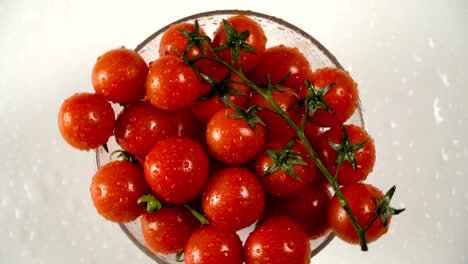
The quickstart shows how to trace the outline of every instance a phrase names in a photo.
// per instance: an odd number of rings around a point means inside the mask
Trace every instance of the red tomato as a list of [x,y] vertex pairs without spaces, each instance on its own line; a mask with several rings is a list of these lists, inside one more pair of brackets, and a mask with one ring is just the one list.
[[266,216],[275,215],[286,215],[298,223],[303,227],[310,239],[315,239],[325,234],[329,229],[329,225],[327,215],[329,205],[331,197],[331,193],[323,184],[319,184],[314,181],[294,196],[271,198],[267,199],[266,212]]
[[[357,183],[357,184],[348,185],[341,188],[341,190],[346,199],[360,226],[363,227],[367,226],[374,217],[376,213],[375,211],[377,206],[375,198],[382,199],[383,194],[380,190],[373,186],[368,184]],[[359,239],[346,212],[341,206],[338,199],[335,195],[330,202],[328,213],[328,221],[333,232],[340,238],[349,243],[357,244],[359,243]],[[366,232],[366,237],[367,243],[373,242],[386,233],[387,233],[391,218],[391,215],[387,222],[388,226],[384,227],[380,218],[374,222]]]
[[92,71],[92,82],[96,93],[113,102],[123,104],[128,104],[139,100],[145,96],[145,83],[148,72],[148,66],[142,57],[137,52],[122,47],[122,48],[110,50],[99,57]]
[[174,121],[173,115],[157,108],[148,102],[146,101],[140,101],[129,105],[124,108],[124,109],[119,115],[116,120],[115,135],[117,142],[122,148],[138,157],[144,158],[145,156],[158,141],[177,135],[177,128]]
[[169,111],[176,111],[185,109],[199,97],[201,92],[201,82],[195,72],[191,67],[184,64],[183,60],[178,57],[171,55],[168,55],[157,58],[150,66],[146,82],[146,87],[147,97],[152,104],[161,109]]
[[212,225],[208,225],[196,231],[190,238],[186,246],[184,253],[184,259],[186,264],[211,264],[215,263],[232,264],[243,264],[243,250],[242,243],[239,237],[235,232],[219,229]]
[[[338,183],[342,185],[347,185],[365,180],[372,170],[375,163],[376,155],[374,141],[364,129],[354,125],[344,125],[350,140],[351,144],[358,144],[368,140],[364,147],[353,153],[357,164],[357,166],[355,170],[349,161],[345,160],[338,176]],[[330,141],[336,143],[342,144],[342,126],[336,126],[326,131],[315,143],[315,150],[328,170],[329,170],[333,177],[338,169],[336,162],[339,153],[330,146]]]
[[283,45],[278,45],[280,46],[271,47],[266,50],[258,66],[250,75],[252,80],[261,87],[266,87],[267,83],[267,74],[268,74],[273,85],[278,84],[289,74],[290,74],[283,86],[294,89],[297,94],[301,94],[301,91],[306,87],[304,81],[312,76],[312,70],[309,62],[305,56],[296,48],[287,47]]
[[201,224],[198,220],[188,209],[181,205],[164,205],[158,212],[148,213],[144,214],[141,219],[141,228],[144,239],[146,243],[146,247],[153,253],[176,253],[182,251],[185,247],[190,237],[196,230],[200,228]]
[[[304,132],[306,137],[311,144],[315,142],[320,136],[322,134],[322,130],[320,127],[313,125],[311,121],[307,120],[305,127],[305,131]],[[301,128],[303,120],[305,113],[305,108],[303,107],[299,107],[297,108],[293,108],[288,111],[288,114],[297,126]]]
[[215,173],[208,181],[202,195],[202,204],[205,214],[212,224],[222,229],[227,230],[236,231],[245,227],[249,226],[259,219],[264,209],[264,191],[259,181],[251,172],[246,169],[240,168],[226,168]]
[[[214,87],[216,91],[217,95],[204,100],[197,101],[191,105],[191,110],[196,117],[204,123],[208,123],[211,118],[215,113],[226,107],[225,106],[220,97],[226,97],[228,101],[241,108],[245,107],[250,96],[249,97],[250,88],[247,86],[239,84],[238,82],[242,82],[242,80],[237,74],[232,74],[229,80],[224,81],[223,80],[221,84]],[[233,89],[245,93],[245,95],[233,93],[227,89]]]
[[192,139],[179,137],[177,138],[171,138],[159,141],[146,156],[144,166],[145,179],[155,194],[160,198],[167,202],[179,204],[185,203],[195,198],[201,191],[205,184],[209,174],[209,160],[205,151],[201,145]]
[[65,141],[73,147],[82,150],[89,150],[100,146],[106,143],[114,131],[115,119],[115,114],[110,104],[104,99],[101,96],[89,93],[77,93],[68,98],[63,102],[58,115],[58,126],[61,134]]
[[[159,49],[159,56],[169,55],[180,56],[180,54],[184,54],[186,47],[189,43],[189,39],[178,30],[184,30],[193,33],[196,26],[192,23],[178,23],[170,26],[164,33],[161,38]],[[194,46],[184,55],[189,59],[195,58],[201,56],[203,54],[200,48],[196,46]],[[203,29],[199,27],[199,35],[206,35]],[[207,44],[204,49],[208,51]]]
[[149,189],[144,181],[143,170],[140,166],[128,161],[115,161],[105,165],[98,169],[92,180],[90,191],[93,202],[99,214],[109,221],[118,222],[129,222],[134,220],[144,212],[144,209],[138,206],[137,201],[140,197],[148,193]]
[[[314,87],[319,90],[334,82],[334,84],[329,91],[325,94],[324,99],[327,104],[335,113],[331,113],[323,109],[317,109],[311,120],[314,125],[322,127],[332,127],[343,123],[352,116],[359,103],[359,98],[357,85],[351,77],[348,72],[335,68],[323,68],[315,71],[312,78]],[[307,88],[302,93],[302,98],[304,98],[307,93]]]
[[206,138],[205,134],[206,130],[206,124],[201,123],[193,114],[190,110],[185,110],[181,111],[173,113],[173,118],[175,122],[175,126],[174,126],[177,130],[177,136],[182,137],[187,137],[195,140],[203,145],[207,144],[206,143]]
[[246,264],[280,264],[291,263],[306,264],[310,263],[310,243],[307,235],[301,226],[286,216],[270,217],[263,222],[250,234],[245,243],[244,250]]
[[207,128],[206,135],[209,152],[217,159],[222,162],[228,164],[241,164],[245,163],[254,157],[261,149],[265,142],[265,128],[261,125],[257,123],[255,129],[250,126],[245,120],[237,119],[228,116],[236,113],[236,111],[232,109],[222,109],[215,114],[208,123]]
[[[291,175],[290,175],[284,170],[280,168],[271,174],[264,176],[264,173],[268,171],[275,161],[264,152],[257,156],[255,163],[255,172],[267,192],[275,196],[288,196],[297,193],[302,189],[309,185],[316,174],[316,167],[312,160],[299,156],[295,157],[291,157],[305,162],[309,164],[308,166],[295,164],[290,166],[301,180],[296,179]],[[266,150],[270,149],[276,151],[281,151],[288,143],[288,141],[277,139],[269,142],[264,148]],[[308,152],[304,145],[299,141],[296,141],[291,149],[295,153],[304,154],[308,154]],[[276,160],[277,163],[287,163],[287,161]]]
[[[266,133],[268,141],[269,140],[277,138],[281,138],[287,141],[293,138],[297,135],[296,134],[289,124],[279,115],[266,109],[261,109],[257,114],[260,119],[266,124],[267,129]],[[272,91],[272,97],[282,110],[287,112],[298,100],[294,93],[290,91]],[[249,102],[249,106],[256,105],[265,106],[263,107],[274,108],[264,97],[259,94],[255,93],[252,97]]]
[[[261,26],[254,20],[244,15],[238,15],[228,18],[227,20],[238,34],[248,30],[250,34],[249,34],[245,41],[255,52],[255,53],[240,49],[240,55],[242,71],[247,72],[255,68],[258,64],[262,56],[265,51],[267,39]],[[229,40],[225,30],[225,26],[221,23],[217,30],[214,34],[213,45],[215,48],[227,43]],[[220,57],[224,60],[229,63],[231,62],[231,52],[228,48],[227,50],[222,50],[218,52]],[[236,68],[238,67],[237,58],[234,64]],[[239,41],[233,39],[234,43]]]
[[[203,60],[196,61],[200,63],[195,65],[199,68],[198,69],[200,74],[203,74],[210,78],[215,80],[219,82],[226,78],[230,71],[228,68],[219,62],[209,59],[205,59],[207,60],[201,59]],[[203,78],[201,85],[201,91],[200,96],[205,96],[213,90],[213,86],[207,81]]]

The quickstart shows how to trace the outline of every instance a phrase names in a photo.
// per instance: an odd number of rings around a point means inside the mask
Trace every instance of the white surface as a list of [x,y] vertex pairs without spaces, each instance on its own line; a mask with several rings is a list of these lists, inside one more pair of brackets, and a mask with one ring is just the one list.
[[2,182],[0,186],[0,263],[58,263],[152,263],[125,236],[116,225],[104,221],[95,213],[88,191],[90,179],[95,170],[94,153],[73,150],[64,143],[59,134],[56,122],[58,109],[63,99],[77,91],[91,91],[90,72],[96,57],[108,49],[123,45],[134,47],[157,29],[176,19],[195,13],[215,9],[249,9],[277,16],[302,28],[324,44],[353,75],[358,82],[370,133],[374,136],[378,153],[376,168],[368,180],[385,190],[396,184],[395,206],[408,208],[403,215],[394,218],[389,235],[370,246],[370,251],[365,253],[336,239],[315,259],[313,263],[467,263],[468,178],[468,89],[468,31],[468,1],[285,1],[281,2],[267,1],[168,1],[158,5],[156,1],[101,1],[97,3],[88,0],[12,1],[2,0],[0,4],[0,87],[1,91],[0,102],[0,169]]

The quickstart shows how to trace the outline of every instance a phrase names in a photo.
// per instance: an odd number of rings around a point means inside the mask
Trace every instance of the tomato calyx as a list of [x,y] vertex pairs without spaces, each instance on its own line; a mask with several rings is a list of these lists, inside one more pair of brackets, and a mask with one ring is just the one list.
[[[369,139],[367,139],[362,142],[355,144],[351,143],[351,141],[347,132],[344,125],[342,127],[342,134],[341,143],[336,143],[332,141],[328,142],[331,148],[338,152],[338,156],[335,165],[341,166],[344,161],[348,161],[352,166],[353,170],[356,170],[358,166],[355,156],[355,152],[363,148],[367,143]],[[338,176],[339,171],[337,171]]]
[[[125,161],[129,161],[138,165],[141,165],[136,156],[132,154],[129,152],[122,150],[114,150],[110,155],[111,160],[113,156],[116,155],[117,155],[117,159],[123,160]],[[106,149],[107,146],[103,148],[108,152]]]
[[329,106],[324,97],[327,93],[335,84],[334,82],[327,85],[321,89],[317,89],[308,79],[305,82],[307,88],[308,94],[305,98],[297,103],[294,107],[296,108],[305,105],[308,109],[307,114],[311,120],[315,113],[318,109],[322,109],[332,114],[336,114],[334,110]]
[[206,50],[203,44],[208,43],[212,40],[207,36],[201,34],[199,25],[198,20],[195,20],[194,24],[194,28],[193,32],[186,30],[182,29],[178,29],[179,32],[185,36],[188,40],[188,42],[183,53],[184,55],[188,53],[192,47],[197,46],[195,47],[201,48],[200,49],[205,56],[206,54]]
[[238,90],[232,87],[231,84],[245,85],[243,84],[245,83],[232,81],[230,80],[232,73],[230,72],[224,79],[220,81],[213,78],[202,73],[200,73],[201,77],[209,83],[214,89],[206,95],[199,98],[199,101],[205,100],[214,97],[219,97],[225,107],[228,105],[229,99],[231,95],[247,95],[247,93]]
[[147,194],[142,196],[137,200],[137,204],[147,203],[146,204],[146,209],[148,213],[157,212],[162,208],[162,204],[161,203],[156,197],[151,194]]
[[223,24],[225,32],[227,39],[226,43],[223,44],[216,48],[217,51],[230,49],[231,53],[231,64],[234,64],[235,60],[237,59],[239,63],[239,68],[241,67],[240,60],[240,52],[241,50],[256,54],[256,50],[251,47],[246,41],[250,34],[249,30],[244,31],[240,33],[235,30],[234,28],[227,20],[223,19]]
[[235,119],[240,119],[245,121],[252,129],[256,129],[256,125],[257,123],[263,126],[266,126],[264,122],[258,117],[256,113],[262,108],[262,106],[256,105],[251,106],[251,107],[246,110],[243,109],[228,101],[228,105],[234,109],[237,112],[233,114],[229,114],[228,116]]
[[[405,208],[400,209],[396,209],[390,206],[390,203],[396,189],[396,186],[393,186],[393,187],[389,189],[382,199],[376,198],[377,207],[376,208],[376,215],[380,218],[383,225],[385,227],[387,226],[389,217],[393,215],[397,215],[405,211]],[[367,229],[368,227],[364,228]]]
[[176,253],[175,257],[175,261],[178,262],[184,262],[184,256],[183,258],[184,254],[184,250],[181,251],[177,253]]
[[300,158],[305,155],[293,152],[292,148],[296,140],[294,139],[290,141],[283,149],[279,151],[271,149],[267,149],[265,152],[266,155],[271,158],[273,162],[269,168],[263,173],[263,177],[270,175],[278,170],[282,170],[292,177],[302,183],[302,179],[298,176],[293,167],[293,165],[297,165],[308,166],[309,164]]

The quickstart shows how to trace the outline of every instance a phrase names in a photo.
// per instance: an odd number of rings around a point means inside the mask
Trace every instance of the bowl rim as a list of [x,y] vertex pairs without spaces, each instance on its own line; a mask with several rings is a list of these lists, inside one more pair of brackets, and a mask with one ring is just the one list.
[[[191,20],[195,20],[201,17],[204,17],[216,15],[236,15],[243,14],[249,16],[254,16],[272,21],[290,28],[310,41],[332,61],[339,69],[344,70],[343,67],[332,53],[317,40],[308,33],[296,26],[280,18],[251,10],[231,9],[222,9],[218,10],[214,10],[196,13],[176,20],[159,29],[149,36],[139,44],[138,44],[134,50],[138,53],[144,49],[144,47],[156,37],[166,31],[171,25]],[[120,228],[130,240],[137,248],[151,259],[160,262],[164,262],[164,260],[153,254],[132,235],[126,226],[122,223],[118,224]],[[328,234],[325,235],[325,239],[320,243],[318,247],[311,250],[311,257],[315,256],[329,244],[333,240],[335,236],[332,231],[328,231]],[[356,110],[359,112],[360,120],[364,128],[366,125],[361,104],[359,100],[359,105]],[[96,151],[96,164],[99,170],[100,159],[98,151]]]

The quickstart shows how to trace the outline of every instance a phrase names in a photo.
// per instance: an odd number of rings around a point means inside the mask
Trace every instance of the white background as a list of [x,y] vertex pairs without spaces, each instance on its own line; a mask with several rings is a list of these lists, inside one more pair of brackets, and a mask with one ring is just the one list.
[[95,211],[90,200],[89,184],[96,167],[93,152],[80,152],[70,148],[60,137],[57,127],[57,113],[62,101],[76,91],[92,91],[90,73],[97,56],[109,49],[123,45],[132,48],[162,26],[193,13],[217,9],[248,9],[277,16],[302,28],[326,46],[351,73],[359,84],[369,131],[375,139],[378,152],[376,168],[368,180],[383,189],[398,185],[393,205],[406,207],[408,211],[393,220],[389,234],[370,246],[370,251],[365,253],[336,239],[313,260],[317,264],[333,263],[468,263],[468,230],[466,226],[468,219],[468,109],[468,1],[294,1],[199,1],[134,1],[48,0],[26,1],[0,0],[0,176],[0,264],[43,263],[53,264],[70,263],[152,263],[125,236],[116,225],[104,221]]

